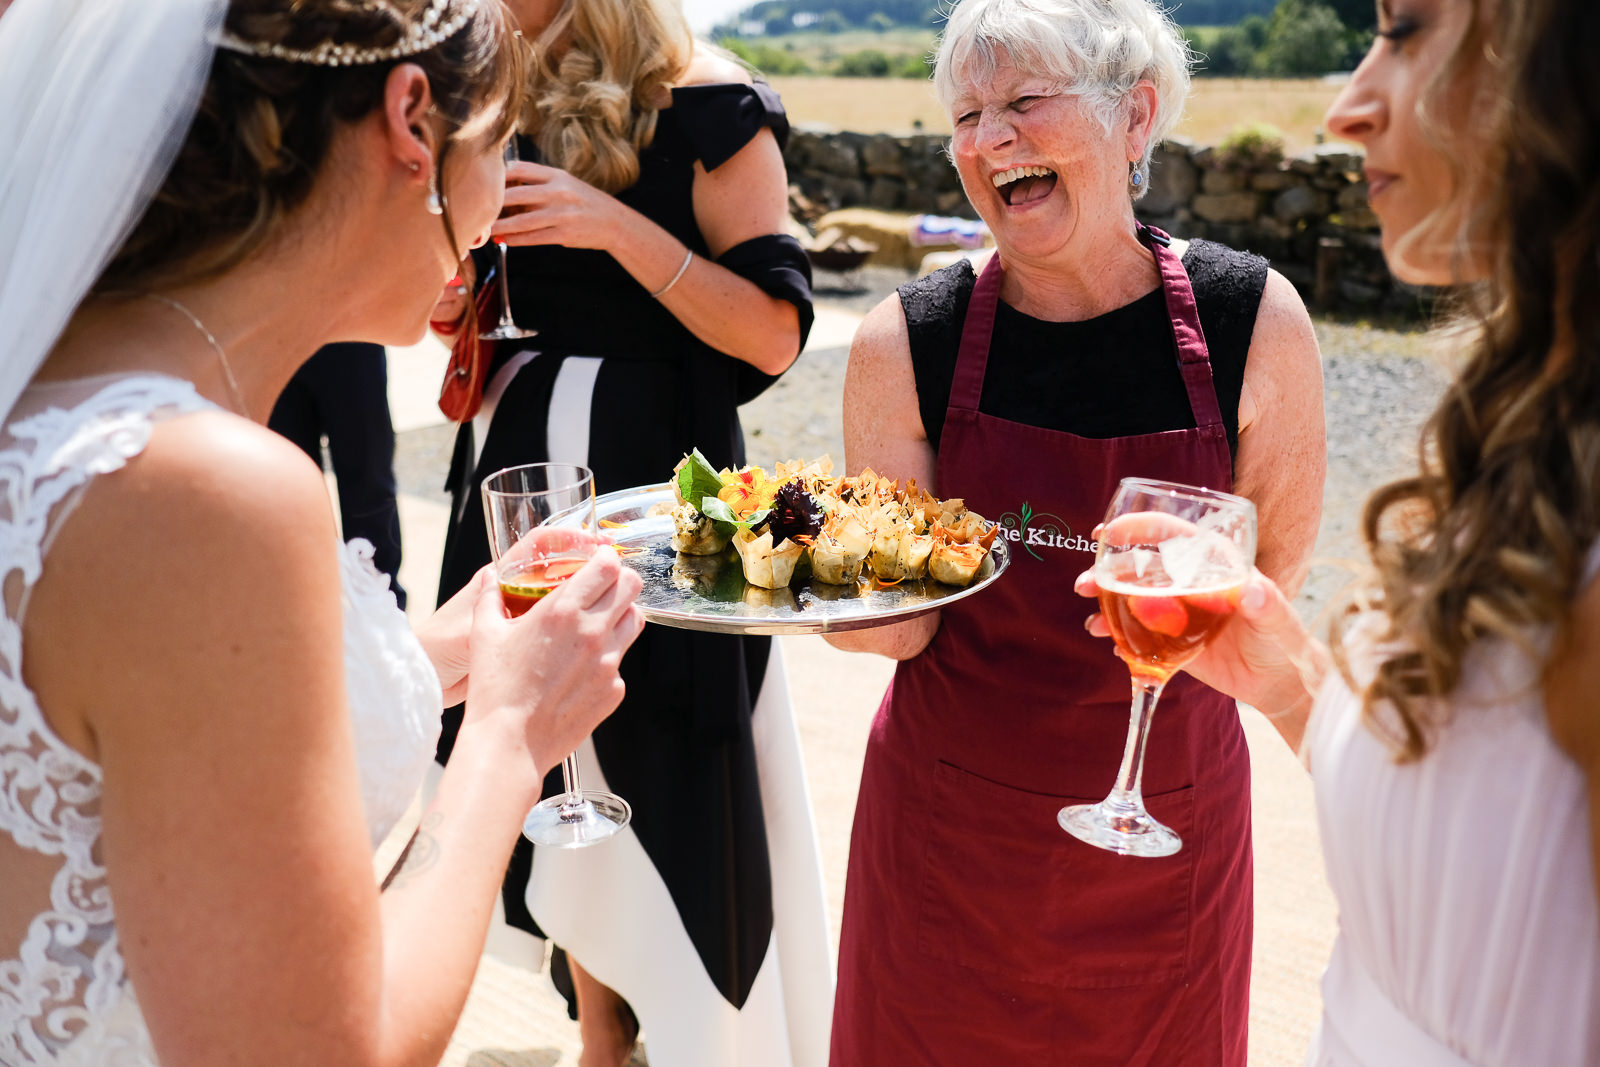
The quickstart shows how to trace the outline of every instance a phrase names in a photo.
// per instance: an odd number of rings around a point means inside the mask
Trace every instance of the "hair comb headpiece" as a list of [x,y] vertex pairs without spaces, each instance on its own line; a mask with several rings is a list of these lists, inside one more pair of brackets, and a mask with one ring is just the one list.
[[281,44],[246,40],[224,28],[219,32],[216,43],[219,48],[236,53],[280,60],[284,62],[336,67],[368,65],[420,54],[435,47],[461,30],[479,10],[482,0],[429,0],[427,9],[419,19],[406,26],[399,40],[388,46],[365,48],[329,40],[308,49],[292,49]]

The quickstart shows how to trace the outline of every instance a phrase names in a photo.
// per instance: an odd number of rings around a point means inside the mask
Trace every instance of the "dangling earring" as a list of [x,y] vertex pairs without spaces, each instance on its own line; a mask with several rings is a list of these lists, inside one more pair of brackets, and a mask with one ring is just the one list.
[[1133,189],[1137,191],[1143,185],[1143,177],[1137,164],[1130,164],[1130,183]]
[[430,172],[428,184],[428,195],[426,203],[426,210],[433,215],[442,215],[444,211],[444,201],[439,191],[435,175]]

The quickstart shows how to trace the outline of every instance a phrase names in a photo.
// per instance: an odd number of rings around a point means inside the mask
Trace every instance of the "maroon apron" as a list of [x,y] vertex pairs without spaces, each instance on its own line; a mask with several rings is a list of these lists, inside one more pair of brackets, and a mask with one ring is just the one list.
[[[1089,637],[1083,625],[1095,604],[1073,593],[1073,581],[1095,558],[1091,535],[1121,478],[1136,475],[1229,490],[1232,464],[1191,285],[1164,235],[1140,231],[1160,271],[1178,359],[1198,428],[1111,439],[1092,439],[988,416],[978,410],[1003,272],[997,255],[978,278],[966,316],[937,463],[938,491],[1003,524],[1011,568],[992,588],[943,610],[941,627],[924,653],[900,665],[871,729],[851,843],[831,1052],[832,1067],[896,1067],[910,1064],[1244,1067],[1253,912],[1248,755],[1234,702],[1180,674],[1169,683],[1152,723],[1142,785],[1148,810],[1184,839],[1180,853],[1159,859],[1119,856],[1072,839],[1055,821],[1062,805],[1100,801],[1113,786],[1129,723],[1131,678],[1108,640]],[[1138,404],[1134,395],[1104,398],[1106,403]]]

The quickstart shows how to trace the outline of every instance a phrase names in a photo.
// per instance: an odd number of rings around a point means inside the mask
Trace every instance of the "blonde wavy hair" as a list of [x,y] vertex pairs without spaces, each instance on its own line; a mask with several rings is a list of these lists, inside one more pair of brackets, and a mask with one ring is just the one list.
[[611,194],[631,186],[639,176],[639,153],[653,141],[660,99],[686,72],[694,51],[694,38],[675,0],[568,0],[535,43],[521,127],[535,139],[544,160]]
[[[1457,154],[1455,263],[1480,263],[1484,280],[1462,294],[1453,343],[1467,353],[1466,363],[1426,425],[1419,450],[1419,472],[1378,489],[1366,506],[1363,525],[1374,573],[1361,592],[1388,616],[1377,671],[1363,693],[1365,719],[1405,763],[1424,755],[1441,723],[1437,699],[1457,687],[1469,647],[1481,638],[1506,638],[1539,655],[1532,634],[1548,626],[1559,645],[1588,551],[1600,535],[1600,130],[1593,57],[1574,45],[1594,39],[1600,19],[1590,0],[1458,0],[1472,5],[1473,23],[1423,99],[1425,121],[1467,71],[1494,80],[1504,90],[1473,109],[1474,134],[1451,134],[1435,119],[1427,126],[1445,146],[1469,136],[1474,155]],[[1350,677],[1343,624],[1333,635],[1342,670]],[[1471,160],[1483,178],[1467,173],[1460,161]],[[1395,714],[1375,714],[1385,700]]]

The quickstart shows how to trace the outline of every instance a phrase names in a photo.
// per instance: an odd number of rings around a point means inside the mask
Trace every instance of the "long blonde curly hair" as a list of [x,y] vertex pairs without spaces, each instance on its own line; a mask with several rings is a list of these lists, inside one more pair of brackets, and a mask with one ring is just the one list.
[[639,176],[639,153],[653,141],[660,101],[687,69],[694,51],[694,38],[675,0],[568,0],[535,43],[521,127],[535,139],[544,160],[611,194],[631,186]]
[[[1379,665],[1363,696],[1366,723],[1388,740],[1402,763],[1424,755],[1440,723],[1434,698],[1449,694],[1460,681],[1466,651],[1478,639],[1500,636],[1537,651],[1528,638],[1535,627],[1552,627],[1558,642],[1580,582],[1586,553],[1600,535],[1600,118],[1600,75],[1588,50],[1600,35],[1600,10],[1588,0],[1459,0],[1473,7],[1472,25],[1424,98],[1424,120],[1466,70],[1479,69],[1505,87],[1488,110],[1474,110],[1473,155],[1450,154],[1474,162],[1480,178],[1458,168],[1456,188],[1468,206],[1457,212],[1456,261],[1480,263],[1487,278],[1462,294],[1455,343],[1467,362],[1426,425],[1419,450],[1420,472],[1380,488],[1367,503],[1363,526],[1375,573],[1364,590],[1388,615]],[[1350,673],[1339,627],[1334,646],[1348,679]],[[1437,121],[1430,127],[1447,147],[1452,138]],[[1374,712],[1382,700],[1394,707],[1393,716]]]

